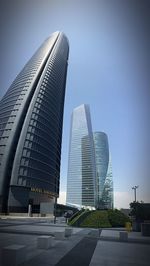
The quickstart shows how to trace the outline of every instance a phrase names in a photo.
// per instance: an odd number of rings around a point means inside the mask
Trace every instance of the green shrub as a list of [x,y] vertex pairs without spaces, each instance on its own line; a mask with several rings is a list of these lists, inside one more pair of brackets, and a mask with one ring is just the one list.
[[130,202],[131,212],[130,214],[135,217],[136,220],[139,221],[150,220],[150,203],[146,203],[132,202],[131,204]]
[[120,211],[116,209],[114,210],[96,210],[94,211],[82,210],[75,214],[76,215],[70,218],[72,219],[69,219],[68,224],[72,226],[83,227],[101,228],[118,227],[124,227],[126,222],[130,222],[130,221],[129,217],[124,214]]
[[93,211],[88,214],[88,215],[80,225],[82,227],[87,227],[98,228],[111,227],[111,225],[108,219],[108,216],[107,211],[95,210],[97,211]]
[[126,222],[130,222],[130,221],[129,217],[124,214],[120,211],[116,209],[114,210],[108,210],[108,217],[109,221],[113,228],[114,227],[124,227]]

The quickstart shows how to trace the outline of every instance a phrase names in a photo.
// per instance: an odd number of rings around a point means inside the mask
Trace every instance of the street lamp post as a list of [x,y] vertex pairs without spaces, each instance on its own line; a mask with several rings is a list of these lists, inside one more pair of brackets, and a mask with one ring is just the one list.
[[136,201],[136,189],[140,186],[135,186],[131,188],[134,190],[135,203]]
[[55,197],[54,210],[54,224],[56,224],[56,216],[57,202],[57,197]]

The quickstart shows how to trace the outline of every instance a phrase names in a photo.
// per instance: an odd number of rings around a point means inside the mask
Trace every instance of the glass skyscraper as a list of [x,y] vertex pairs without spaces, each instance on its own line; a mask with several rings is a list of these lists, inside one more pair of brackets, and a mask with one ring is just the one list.
[[84,104],[74,109],[72,114],[71,123],[70,139],[69,156],[68,166],[67,189],[67,197],[66,202],[68,205],[72,205],[80,207],[96,207],[96,178],[95,159],[93,137],[92,128],[90,114],[89,106]]
[[97,186],[98,195],[97,202],[97,207],[100,209],[109,209],[113,208],[113,180],[112,171],[111,156],[110,158],[108,139],[107,135],[103,132],[94,132],[93,135],[95,151],[96,162],[96,166]]
[[0,212],[27,212],[28,205],[37,206],[45,202],[54,202],[55,197],[58,197],[59,193],[60,163],[63,116],[66,77],[67,71],[69,47],[67,38],[62,32],[55,32],[45,41],[29,61],[14,81],[0,102]]

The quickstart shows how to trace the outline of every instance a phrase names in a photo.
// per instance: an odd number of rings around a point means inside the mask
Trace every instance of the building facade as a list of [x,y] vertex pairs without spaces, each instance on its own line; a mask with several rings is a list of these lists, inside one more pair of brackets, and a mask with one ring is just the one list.
[[113,201],[113,182],[112,169],[111,156],[110,158],[108,139],[107,135],[103,132],[94,132],[93,135],[95,151],[96,165],[97,186],[98,195],[97,200],[97,207],[100,209],[112,209],[114,204]]
[[94,147],[92,129],[90,114],[89,106],[84,104],[74,109],[72,114],[71,123],[70,139],[69,154],[68,168],[67,187],[67,196],[66,201],[67,205],[70,205],[80,207],[85,207],[94,208],[96,205],[96,175],[95,162]]
[[64,103],[66,79],[68,60],[69,47],[67,37],[61,32],[55,32],[45,41],[29,61],[14,81],[0,102],[0,212],[27,212],[29,205],[32,205],[32,209],[41,207],[48,203],[53,204],[55,199],[59,194],[60,162]]

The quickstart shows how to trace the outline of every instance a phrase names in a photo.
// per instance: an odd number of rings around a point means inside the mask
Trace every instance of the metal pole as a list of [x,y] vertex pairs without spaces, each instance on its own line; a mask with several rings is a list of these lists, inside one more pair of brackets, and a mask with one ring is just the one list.
[[138,187],[139,186],[135,186],[131,188],[134,190],[135,203],[136,201],[136,190]]
[[54,224],[56,224],[56,211],[57,201],[57,197],[55,197],[54,210]]

